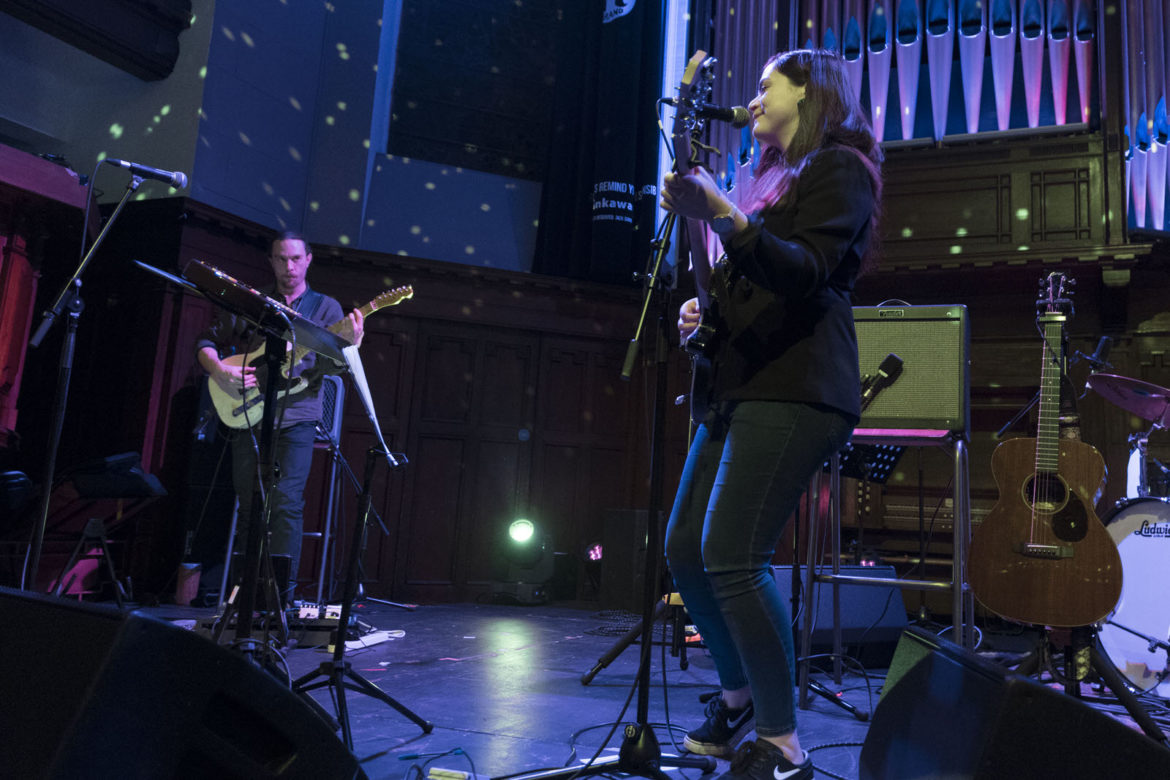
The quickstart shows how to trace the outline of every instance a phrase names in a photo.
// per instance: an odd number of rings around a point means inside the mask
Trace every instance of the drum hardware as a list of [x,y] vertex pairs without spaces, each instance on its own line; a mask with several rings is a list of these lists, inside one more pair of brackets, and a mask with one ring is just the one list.
[[1152,422],[1154,428],[1163,428],[1170,427],[1170,389],[1139,380],[1112,374],[1096,373],[1089,376],[1086,384],[1105,399],[1125,410],[1141,418]]
[[1170,675],[1170,643],[1157,637],[1170,637],[1170,604],[1166,603],[1160,585],[1170,553],[1170,505],[1165,498],[1147,497],[1120,500],[1111,514],[1105,519],[1106,529],[1117,545],[1122,564],[1122,592],[1117,604],[1098,632],[1098,640],[1104,655],[1122,675],[1130,688],[1144,692],[1160,687]]

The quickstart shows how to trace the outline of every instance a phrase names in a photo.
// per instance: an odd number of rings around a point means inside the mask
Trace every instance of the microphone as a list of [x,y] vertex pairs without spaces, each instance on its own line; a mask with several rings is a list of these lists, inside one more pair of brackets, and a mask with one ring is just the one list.
[[1112,339],[1107,336],[1102,336],[1099,340],[1094,352],[1092,355],[1086,356],[1086,360],[1090,363],[1091,367],[1095,372],[1105,368],[1113,368],[1106,359],[1112,345]]
[[[696,104],[693,108],[694,114],[697,116],[730,123],[735,128],[745,127],[751,120],[751,113],[743,106],[723,107],[710,104]],[[677,106],[678,100],[666,97],[665,102],[670,105]]]
[[188,180],[184,173],[176,171],[174,172],[162,170],[139,164],[113,158],[108,158],[103,161],[112,165],[130,170],[132,174],[143,177],[165,182],[176,188],[187,188]]
[[866,377],[862,384],[861,405],[862,410],[866,410],[878,393],[886,387],[893,384],[901,375],[903,368],[903,360],[894,353],[888,353],[879,366],[876,375],[872,377]]

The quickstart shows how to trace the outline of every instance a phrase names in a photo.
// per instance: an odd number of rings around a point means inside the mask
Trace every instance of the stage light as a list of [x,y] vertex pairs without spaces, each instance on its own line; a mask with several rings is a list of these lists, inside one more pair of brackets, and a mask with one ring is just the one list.
[[527,518],[517,518],[508,524],[502,552],[506,568],[504,575],[492,584],[492,596],[497,600],[525,604],[538,604],[548,601],[548,581],[553,577],[554,561],[547,533],[535,522]]
[[508,533],[511,540],[518,544],[526,544],[531,540],[535,533],[535,525],[529,520],[525,518],[521,518],[514,521],[510,524]]

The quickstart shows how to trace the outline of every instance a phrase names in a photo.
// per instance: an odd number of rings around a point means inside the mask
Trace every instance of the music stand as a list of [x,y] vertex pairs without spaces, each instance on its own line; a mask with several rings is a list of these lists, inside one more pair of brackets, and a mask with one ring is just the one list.
[[[286,342],[292,342],[340,364],[347,363],[342,351],[347,342],[339,336],[299,315],[296,311],[199,260],[190,260],[184,268],[184,276],[195,290],[214,303],[249,322],[265,335],[264,366],[269,381],[265,382],[258,461],[261,467],[261,485],[269,488],[253,491],[251,507],[240,510],[249,512],[250,520],[245,545],[235,638],[237,647],[250,659],[255,648],[252,632],[257,588],[260,579],[261,551],[265,543],[266,517],[264,498],[274,481],[275,465],[275,415],[278,398],[278,377],[286,355]],[[142,267],[173,279],[170,275],[139,263]],[[270,558],[265,573],[271,577]]]
[[346,689],[364,693],[389,705],[415,723],[426,733],[433,731],[433,724],[423,719],[377,686],[359,675],[344,657],[346,634],[353,603],[357,595],[360,582],[359,574],[361,553],[365,548],[365,537],[372,508],[371,487],[373,472],[379,456],[384,456],[392,469],[407,464],[406,455],[391,452],[384,441],[357,346],[349,345],[342,350],[354,384],[374,431],[379,446],[373,446],[367,452],[364,477],[359,502],[359,509],[350,548],[343,591],[342,607],[331,660],[320,663],[319,668],[294,681],[293,690],[307,699],[309,691],[328,686],[333,690],[337,717],[347,746],[352,750],[353,745],[345,693]]

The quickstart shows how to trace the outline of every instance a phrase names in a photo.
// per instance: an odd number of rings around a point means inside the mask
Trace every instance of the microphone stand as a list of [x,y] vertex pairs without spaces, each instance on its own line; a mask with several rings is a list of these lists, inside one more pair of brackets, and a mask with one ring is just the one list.
[[666,254],[677,217],[672,212],[663,225],[663,238],[652,243],[655,250],[651,272],[644,275],[646,293],[639,322],[629,345],[621,376],[628,382],[637,358],[641,335],[648,316],[653,310],[656,318],[654,338],[655,382],[649,503],[646,526],[647,541],[644,561],[643,610],[641,625],[641,649],[637,679],[637,722],[625,724],[623,741],[617,756],[594,761],[586,765],[510,776],[510,780],[551,780],[584,777],[613,773],[634,774],[658,780],[668,780],[669,776],[661,770],[663,766],[701,769],[705,772],[715,771],[716,761],[712,756],[664,756],[649,720],[650,665],[652,653],[652,636],[656,604],[659,600],[658,563],[662,548],[659,530],[659,517],[664,476],[665,413],[668,372],[667,331],[669,297],[662,271]]
[[[56,462],[68,399],[79,320],[84,304],[81,295],[81,276],[130,197],[142,183],[142,177],[133,174],[124,193],[92,245],[82,258],[78,267],[59,293],[54,304],[44,312],[42,321],[29,343],[32,348],[38,348],[56,318],[68,309],[68,320],[59,360],[58,379],[49,429],[49,437],[43,472],[41,511],[33,532],[33,537],[21,578],[21,590],[36,590],[36,580],[49,511]],[[82,226],[83,246],[86,227]]]

